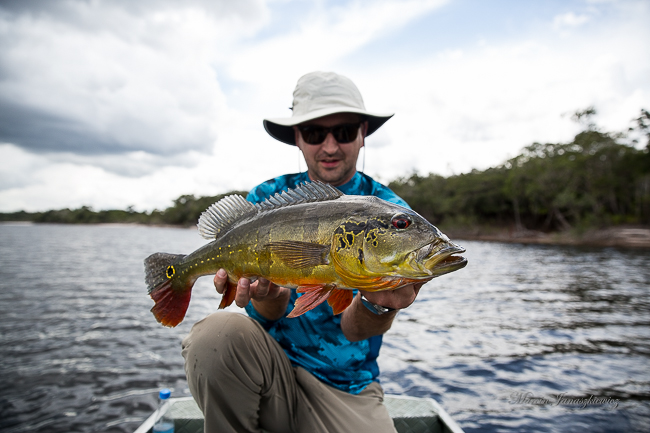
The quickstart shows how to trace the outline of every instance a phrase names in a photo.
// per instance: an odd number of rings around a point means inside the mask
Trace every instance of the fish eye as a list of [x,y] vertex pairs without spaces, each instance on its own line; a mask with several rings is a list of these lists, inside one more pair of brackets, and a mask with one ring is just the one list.
[[393,226],[398,229],[405,229],[410,226],[412,222],[411,218],[407,215],[403,214],[399,214],[399,215],[394,216],[391,221]]

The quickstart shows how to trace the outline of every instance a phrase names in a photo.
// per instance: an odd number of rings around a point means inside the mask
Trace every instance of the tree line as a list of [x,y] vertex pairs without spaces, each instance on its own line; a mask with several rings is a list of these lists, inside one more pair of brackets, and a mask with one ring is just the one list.
[[[643,109],[627,132],[603,132],[591,121],[596,110],[591,107],[573,114],[573,119],[585,127],[570,143],[535,143],[524,148],[520,154],[498,166],[482,171],[474,170],[469,173],[445,177],[434,174],[423,176],[416,174],[393,181],[388,185],[415,209],[434,224],[453,229],[461,229],[488,225],[512,227],[517,230],[558,231],[624,224],[650,224],[650,113]],[[647,140],[645,148],[637,149],[638,139]]]
[[[517,230],[557,231],[623,224],[650,224],[650,113],[644,109],[626,132],[603,132],[592,121],[596,111],[591,107],[573,114],[573,119],[583,125],[583,130],[569,143],[534,143],[524,148],[520,154],[496,167],[447,177],[431,173],[426,176],[415,174],[394,180],[388,186],[408,202],[412,208],[430,221],[446,230],[461,230],[484,226],[511,227]],[[215,196],[199,197],[184,195],[176,199],[171,207],[161,211],[137,212],[132,209],[95,211],[85,206],[75,210],[66,209],[32,213],[20,212],[0,214],[0,221],[30,221],[42,223],[128,223],[190,226],[196,224],[201,213],[213,203],[230,194],[247,195],[242,190]],[[648,141],[643,149],[639,149],[639,139]]]
[[165,210],[154,210],[150,212],[136,212],[131,206],[126,210],[110,210],[94,211],[86,206],[76,209],[65,209],[31,213],[22,211],[11,213],[0,213],[0,221],[19,221],[43,223],[88,224],[113,223],[125,223],[159,225],[169,225],[188,226],[197,224],[200,214],[204,211],[213,203],[228,195],[234,194],[247,195],[246,191],[233,191],[228,193],[214,196],[195,197],[194,195],[184,195],[174,200],[173,205]]

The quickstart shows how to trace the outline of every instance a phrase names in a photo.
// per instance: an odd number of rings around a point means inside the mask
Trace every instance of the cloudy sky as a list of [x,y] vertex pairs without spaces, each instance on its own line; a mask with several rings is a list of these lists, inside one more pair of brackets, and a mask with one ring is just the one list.
[[237,189],[245,190],[273,176],[306,169],[296,148],[275,141],[264,133],[262,118],[289,116],[293,90],[298,77],[315,70],[335,71],[351,78],[359,86],[369,111],[396,113],[395,117],[366,141],[365,171],[383,183],[413,172],[449,175],[498,165],[530,143],[569,141],[580,128],[569,119],[572,112],[592,106],[598,110],[597,122],[604,130],[625,130],[641,108],[650,108],[650,1],[550,0],[541,1],[497,0],[190,0],[182,2],[167,0],[3,0],[0,4],[0,212],[23,210],[34,211],[87,205],[95,209],[163,209],[181,194],[214,195]]

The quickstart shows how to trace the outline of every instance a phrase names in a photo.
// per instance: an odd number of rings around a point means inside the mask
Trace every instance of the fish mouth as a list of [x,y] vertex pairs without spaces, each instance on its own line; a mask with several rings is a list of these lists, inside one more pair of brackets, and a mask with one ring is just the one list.
[[422,247],[415,252],[415,260],[425,272],[434,277],[446,274],[462,268],[467,265],[467,258],[455,255],[467,251],[462,247],[447,240],[437,240]]

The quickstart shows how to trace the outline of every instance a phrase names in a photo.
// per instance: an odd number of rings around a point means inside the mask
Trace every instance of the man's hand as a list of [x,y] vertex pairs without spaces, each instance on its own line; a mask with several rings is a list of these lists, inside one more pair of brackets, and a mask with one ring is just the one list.
[[[237,283],[235,299],[236,305],[242,308],[252,301],[255,308],[261,315],[270,320],[276,320],[284,315],[291,293],[290,289],[278,286],[265,279],[261,278],[252,283],[248,278],[240,278]],[[224,269],[220,269],[216,274],[214,278],[214,282],[215,288],[218,293],[223,294],[227,286],[228,277],[227,273]]]
[[341,326],[344,334],[349,341],[360,341],[378,335],[385,333],[391,326],[397,312],[395,311],[379,315],[373,313],[366,308],[361,301],[360,296],[362,294],[372,303],[397,310],[405,308],[411,305],[415,300],[420,289],[424,283],[418,283],[405,286],[395,290],[391,290],[376,292],[361,291],[354,299],[351,305],[342,313]]
[[415,300],[423,283],[419,283],[417,284],[411,284],[395,290],[389,290],[374,292],[360,291],[367,300],[371,303],[398,310],[409,307]]

